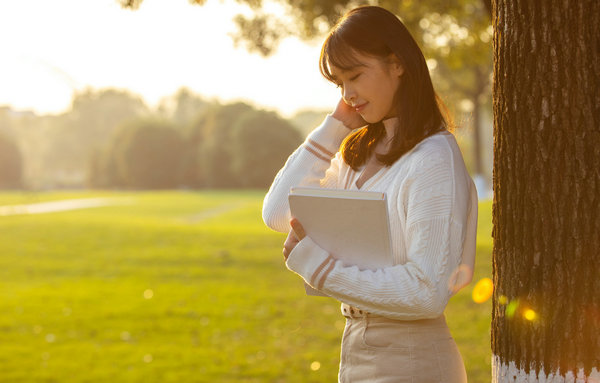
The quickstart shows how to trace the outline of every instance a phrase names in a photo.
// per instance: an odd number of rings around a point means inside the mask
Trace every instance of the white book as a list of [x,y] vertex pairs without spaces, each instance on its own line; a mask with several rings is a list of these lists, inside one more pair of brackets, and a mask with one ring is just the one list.
[[[288,196],[291,216],[297,218],[304,228],[306,233],[313,241],[347,266],[354,265],[362,269],[376,269],[392,265],[392,248],[386,197],[385,193],[369,191],[317,188],[313,187],[292,187]],[[307,285],[305,285],[308,295],[325,295]]]

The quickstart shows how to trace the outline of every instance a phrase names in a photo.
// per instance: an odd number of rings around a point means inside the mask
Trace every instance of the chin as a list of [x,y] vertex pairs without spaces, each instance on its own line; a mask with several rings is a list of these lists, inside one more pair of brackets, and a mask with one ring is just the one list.
[[363,119],[366,122],[370,124],[373,124],[378,122],[384,119],[382,118],[374,118],[369,116],[363,115],[361,115]]
[[365,122],[370,123],[368,124],[372,123],[371,119],[366,116],[362,115],[361,116]]

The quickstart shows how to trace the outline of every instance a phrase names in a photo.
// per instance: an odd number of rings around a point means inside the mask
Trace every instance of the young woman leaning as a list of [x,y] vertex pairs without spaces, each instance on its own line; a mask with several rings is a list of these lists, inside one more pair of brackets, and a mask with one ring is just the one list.
[[[364,6],[351,10],[337,22],[323,44],[319,67],[323,75],[340,88],[342,96],[336,107],[291,155],[276,176],[264,200],[263,219],[270,228],[288,234],[283,251],[287,266],[315,288],[340,301],[346,324],[342,338],[339,382],[408,382],[415,383],[438,382],[467,382],[462,358],[446,324],[444,310],[451,296],[471,281],[474,261],[477,214],[477,195],[440,100],[434,91],[424,56],[405,26],[395,15],[380,7]],[[288,194],[293,186],[304,186],[385,192],[388,203],[394,266],[374,270],[362,270],[355,266],[343,264],[305,235],[302,223],[290,216]]]

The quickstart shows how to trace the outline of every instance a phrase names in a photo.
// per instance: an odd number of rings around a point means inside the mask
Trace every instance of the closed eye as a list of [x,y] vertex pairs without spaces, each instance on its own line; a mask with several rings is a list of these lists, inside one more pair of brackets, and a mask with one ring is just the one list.
[[[354,81],[363,73],[359,73],[355,75],[350,78],[349,81]],[[343,87],[343,84],[341,83],[335,83],[336,87],[339,88]]]

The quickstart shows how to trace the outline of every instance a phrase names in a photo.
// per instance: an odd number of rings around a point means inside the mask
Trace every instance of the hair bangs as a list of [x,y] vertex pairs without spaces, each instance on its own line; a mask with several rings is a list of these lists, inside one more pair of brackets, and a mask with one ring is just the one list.
[[356,57],[354,48],[334,31],[330,35],[322,46],[320,61],[320,70],[323,76],[329,81],[333,83],[337,83],[337,80],[331,72],[331,67],[334,66],[343,70],[350,70],[362,64]]

